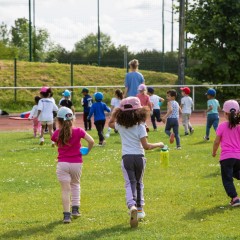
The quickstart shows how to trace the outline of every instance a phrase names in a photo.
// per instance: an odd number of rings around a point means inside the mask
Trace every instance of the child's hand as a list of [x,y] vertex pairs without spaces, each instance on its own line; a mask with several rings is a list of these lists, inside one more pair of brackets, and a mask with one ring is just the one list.
[[216,153],[212,152],[212,157],[216,157]]
[[159,142],[159,147],[162,148],[164,147],[164,143],[163,142]]
[[165,125],[166,121],[166,118],[162,117],[162,121]]

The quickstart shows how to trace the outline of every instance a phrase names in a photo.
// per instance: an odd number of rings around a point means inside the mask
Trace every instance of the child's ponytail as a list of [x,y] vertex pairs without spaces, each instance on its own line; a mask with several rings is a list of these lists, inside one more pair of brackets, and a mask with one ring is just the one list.
[[230,108],[230,113],[228,114],[229,128],[231,129],[236,127],[240,122],[240,116],[237,112],[236,114],[236,110],[237,109],[233,108],[231,110]]
[[69,140],[71,137],[72,133],[71,128],[72,130],[72,120],[65,120],[65,122],[62,118],[58,118],[58,120],[61,126],[59,133],[59,136],[57,141],[57,145],[60,146],[68,145],[69,144]]

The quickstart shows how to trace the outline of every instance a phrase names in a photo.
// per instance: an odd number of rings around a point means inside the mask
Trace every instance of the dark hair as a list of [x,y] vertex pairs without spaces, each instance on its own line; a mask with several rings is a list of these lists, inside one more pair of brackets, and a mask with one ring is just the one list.
[[48,92],[50,97],[51,97],[53,96],[53,92],[51,88],[48,88],[48,91],[46,92]]
[[177,97],[177,93],[175,89],[170,89],[172,90],[168,90],[167,93],[168,94],[172,97]]
[[35,103],[38,104],[38,103],[41,98],[39,96],[35,96],[34,99]]
[[147,118],[147,115],[148,111],[146,108],[142,108],[134,110],[127,111],[123,111],[119,108],[116,108],[116,109],[113,114],[113,117],[116,118],[116,122],[120,125],[121,125],[127,128],[131,127],[138,124],[138,125],[145,122]]
[[48,91],[46,92],[40,92],[40,93],[44,98],[48,98],[49,96],[49,92]]
[[58,122],[61,126],[60,130],[59,131],[59,135],[57,141],[57,145],[60,146],[69,145],[69,141],[72,135],[71,126],[72,128],[72,120],[65,120],[65,122],[63,118],[57,118]]
[[236,127],[240,122],[240,114],[238,113],[236,113],[236,109],[232,108],[228,114],[229,128],[231,129]]
[[115,95],[116,94],[118,98],[122,100],[123,98],[123,94],[122,90],[118,89],[115,91]]

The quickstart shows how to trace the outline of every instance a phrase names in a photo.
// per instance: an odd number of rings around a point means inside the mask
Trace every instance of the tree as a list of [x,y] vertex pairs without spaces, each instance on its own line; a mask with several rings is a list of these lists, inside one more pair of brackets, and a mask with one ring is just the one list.
[[2,22],[0,26],[0,40],[6,47],[9,43],[9,31],[6,24],[3,22]]
[[[75,47],[74,52],[78,53],[81,57],[92,56],[97,54],[98,52],[98,35],[96,34],[91,33],[81,40],[75,44]],[[101,56],[115,45],[111,42],[111,40],[110,36],[101,32],[100,34],[101,44]]]
[[240,2],[235,0],[193,0],[189,7],[186,17],[186,30],[194,36],[190,40],[191,45],[188,51],[188,56],[198,61],[198,64],[190,69],[190,73],[199,80],[211,83],[239,83],[240,77],[240,20],[239,16],[240,8]]
[[[29,57],[29,24],[27,19],[25,18],[20,18],[16,20],[15,21],[15,26],[12,26],[11,31],[12,36],[11,40],[11,44],[14,46],[18,48],[18,58],[22,60],[27,60]],[[33,42],[33,57],[34,61],[40,61],[44,60],[44,56],[49,36],[48,32],[44,29],[37,29],[37,28],[32,30]]]

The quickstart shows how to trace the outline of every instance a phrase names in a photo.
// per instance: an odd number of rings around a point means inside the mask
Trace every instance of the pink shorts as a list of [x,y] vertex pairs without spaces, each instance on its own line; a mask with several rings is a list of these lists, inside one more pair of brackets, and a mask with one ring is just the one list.
[[82,163],[74,163],[62,162],[58,162],[57,167],[56,174],[57,172],[57,177],[60,182],[78,183],[80,183],[80,179],[82,171]]

